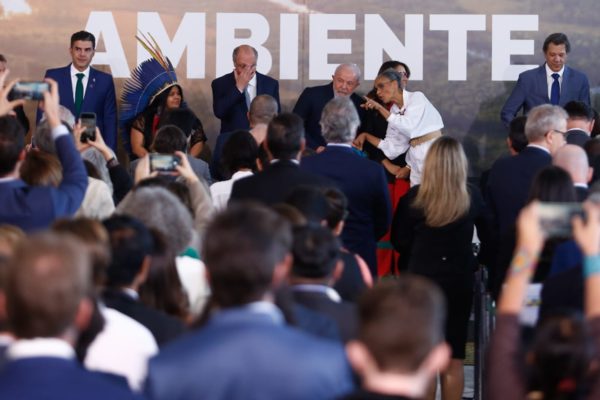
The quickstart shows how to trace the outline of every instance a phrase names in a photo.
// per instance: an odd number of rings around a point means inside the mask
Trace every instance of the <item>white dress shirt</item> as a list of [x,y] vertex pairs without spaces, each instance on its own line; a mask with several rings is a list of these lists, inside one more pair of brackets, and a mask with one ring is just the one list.
[[229,180],[222,181],[213,183],[210,187],[211,196],[213,201],[213,205],[217,211],[222,210],[226,208],[229,200],[234,182],[238,180],[253,175],[252,171],[239,171],[235,172]]
[[561,76],[558,79],[560,88],[562,89],[562,82],[564,71],[564,66],[562,67],[560,71],[556,72],[551,70],[547,64],[545,64],[545,68],[547,77],[547,81],[548,99],[551,99],[551,90],[554,79],[551,74],[557,73]]

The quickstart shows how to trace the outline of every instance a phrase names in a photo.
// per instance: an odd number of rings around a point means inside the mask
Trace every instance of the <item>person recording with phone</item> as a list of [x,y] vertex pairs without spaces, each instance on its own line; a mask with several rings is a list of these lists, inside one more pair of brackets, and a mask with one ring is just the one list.
[[[11,82],[0,94],[0,205],[0,223],[6,223],[17,226],[28,232],[47,228],[56,218],[71,216],[79,209],[88,185],[87,174],[82,160],[66,127],[62,125],[58,113],[59,105],[58,84],[49,78],[50,91],[43,93],[44,99],[40,105],[47,116],[63,172],[63,178],[57,188],[45,186],[29,186],[19,178],[19,168],[25,156],[24,135],[22,126],[13,118],[6,115],[15,107],[23,104],[23,100],[9,101],[7,95],[17,81]],[[4,87],[7,71],[0,73],[0,87]]]
[[[18,105],[13,110],[16,117],[22,126],[26,134],[29,132],[30,126],[29,120],[25,114],[23,105]],[[9,71],[8,66],[8,61],[4,55],[0,53],[0,73],[5,71]],[[18,99],[9,93],[8,98],[12,100]]]

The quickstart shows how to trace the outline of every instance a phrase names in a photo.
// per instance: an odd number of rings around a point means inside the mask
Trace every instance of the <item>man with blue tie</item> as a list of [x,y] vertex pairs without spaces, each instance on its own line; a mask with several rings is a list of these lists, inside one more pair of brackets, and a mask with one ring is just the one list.
[[[116,151],[117,146],[117,121],[116,100],[114,83],[111,75],[90,67],[95,51],[96,40],[93,34],[85,31],[78,31],[71,36],[71,42],[69,51],[72,59],[72,63],[64,67],[46,70],[45,77],[54,79],[59,84],[60,104],[67,108],[78,118],[82,112],[92,112],[96,114],[97,125],[107,145]],[[38,122],[42,114],[38,112]]]
[[565,33],[553,33],[546,38],[543,45],[543,50],[546,62],[538,67],[520,74],[516,85],[501,111],[501,119],[507,127],[522,107],[525,116],[533,107],[543,104],[550,104],[563,106],[569,102],[575,100],[582,101],[590,106],[590,86],[587,76],[583,73],[565,65],[570,48],[570,43]]

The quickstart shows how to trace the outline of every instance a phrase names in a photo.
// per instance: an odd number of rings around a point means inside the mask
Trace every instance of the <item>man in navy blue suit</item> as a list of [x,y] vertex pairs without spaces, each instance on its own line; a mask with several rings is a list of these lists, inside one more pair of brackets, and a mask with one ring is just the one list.
[[248,45],[242,45],[235,48],[232,55],[234,66],[233,71],[212,81],[211,85],[213,97],[213,111],[216,117],[221,120],[221,127],[220,132],[232,132],[239,129],[249,130],[249,122],[247,116],[251,101],[258,95],[267,94],[275,98],[280,110],[279,93],[279,85],[278,81],[265,75],[258,73],[256,69],[258,54],[255,48]]
[[290,251],[292,240],[290,224],[271,210],[255,204],[233,204],[223,213],[217,215],[208,228],[204,245],[204,258],[211,283],[213,308],[207,321],[196,331],[164,347],[158,356],[150,361],[145,393],[151,400],[178,400],[202,398],[216,400],[260,399],[275,400],[334,399],[353,388],[351,375],[341,344],[324,340],[285,325],[284,317],[280,309],[273,303],[273,288],[286,280],[292,261]]
[[533,107],[543,104],[550,104],[563,106],[573,100],[578,100],[590,105],[590,87],[588,79],[585,74],[565,65],[570,48],[570,44],[566,35],[562,33],[553,33],[546,38],[543,45],[543,50],[546,62],[538,67],[520,74],[517,83],[509,97],[506,101],[501,111],[501,119],[507,127],[522,107],[525,116]]
[[[85,31],[78,31],[71,36],[71,43],[69,51],[72,59],[72,63],[64,67],[46,70],[45,77],[54,79],[59,85],[60,100],[61,104],[70,110],[77,119],[82,112],[95,112],[97,120],[97,125],[107,145],[116,151],[117,147],[117,116],[115,90],[113,79],[111,75],[90,67],[95,51],[96,40],[93,34]],[[38,122],[42,113],[38,112]]]
[[[44,92],[44,108],[49,123],[52,129],[51,133],[62,168],[63,178],[58,187],[44,186],[30,186],[21,180],[19,173],[20,166],[25,157],[24,142],[24,133],[22,128],[15,118],[6,116],[0,118],[0,222],[18,226],[27,232],[46,228],[57,218],[71,216],[78,210],[83,200],[88,183],[87,173],[80,155],[76,148],[72,137],[66,127],[62,125],[59,117],[58,88],[56,82],[50,81],[51,92]],[[0,74],[0,86],[2,86],[5,74]],[[4,96],[0,101],[0,105],[7,100]]]
[[6,282],[5,298],[8,324],[17,339],[6,350],[7,362],[0,372],[0,399],[46,399],[50,400],[101,399],[136,399],[125,384],[119,384],[102,375],[85,370],[77,360],[73,347],[79,334],[90,324],[93,306],[88,297],[91,292],[91,263],[87,253],[75,238],[48,233],[24,239],[17,247],[13,257],[8,263],[5,276]]
[[332,82],[326,85],[306,88],[301,94],[293,110],[293,112],[304,119],[307,146],[316,150],[320,150],[326,146],[326,142],[322,135],[320,123],[321,114],[328,101],[335,97],[350,97],[358,112],[361,122],[363,118],[363,110],[359,105],[365,101],[354,92],[360,83],[361,75],[360,68],[355,64],[340,64],[336,69],[332,78]]
[[391,203],[384,169],[380,164],[362,157],[352,149],[351,144],[360,123],[357,111],[353,103],[346,97],[339,97],[329,101],[323,110],[320,123],[327,146],[321,153],[303,158],[301,162],[301,169],[324,176],[332,180],[348,198],[348,214],[342,234],[342,240],[347,249],[360,255],[368,264],[373,276],[377,277],[376,252],[376,241],[386,233],[391,219]]

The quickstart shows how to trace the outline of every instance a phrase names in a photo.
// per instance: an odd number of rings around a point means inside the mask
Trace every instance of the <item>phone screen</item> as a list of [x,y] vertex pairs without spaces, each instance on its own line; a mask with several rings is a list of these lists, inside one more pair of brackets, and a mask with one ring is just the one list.
[[82,112],[80,115],[80,120],[81,124],[85,129],[81,135],[81,142],[86,142],[89,140],[95,141],[96,125],[96,114],[92,112]]
[[547,238],[558,237],[568,237],[572,236],[572,218],[576,215],[584,216],[584,214],[581,203],[564,203],[542,202],[539,208],[540,225]]
[[180,164],[180,158],[174,155],[164,154],[150,154],[150,171],[157,171],[170,172],[176,170],[176,166]]
[[43,93],[49,91],[49,83],[42,81],[22,81],[16,83],[13,87],[11,92],[12,98],[16,99],[37,100],[43,100]]

